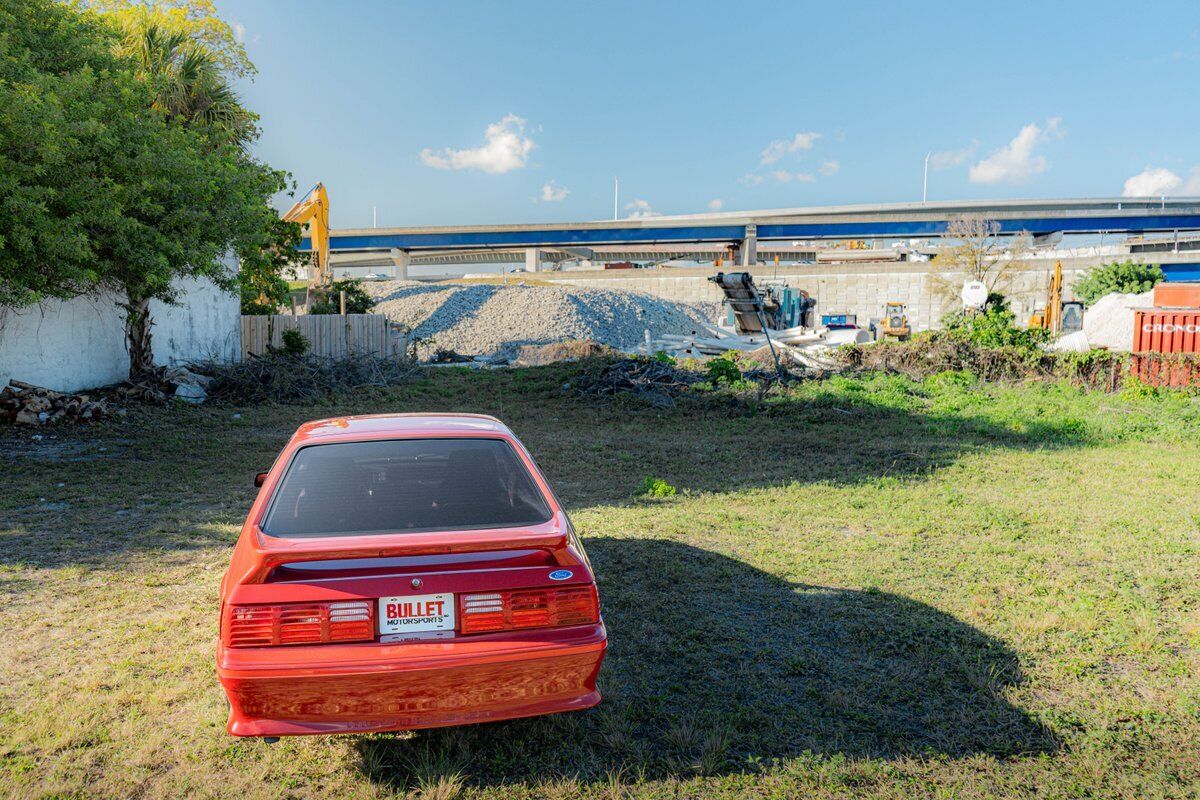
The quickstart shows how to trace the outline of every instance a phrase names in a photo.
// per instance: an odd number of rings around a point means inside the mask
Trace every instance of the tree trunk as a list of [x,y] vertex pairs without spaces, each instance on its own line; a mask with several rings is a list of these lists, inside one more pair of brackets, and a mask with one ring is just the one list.
[[124,326],[127,350],[129,354],[129,380],[135,381],[151,372],[154,368],[151,334],[152,321],[150,317],[149,299],[136,296],[127,290],[127,301],[123,306],[125,313]]

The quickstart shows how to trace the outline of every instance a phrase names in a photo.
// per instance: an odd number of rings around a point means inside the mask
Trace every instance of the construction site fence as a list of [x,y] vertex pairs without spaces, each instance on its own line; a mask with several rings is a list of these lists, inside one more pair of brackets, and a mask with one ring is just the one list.
[[295,328],[308,341],[310,354],[335,359],[358,357],[401,357],[405,354],[406,338],[402,330],[391,324],[385,315],[373,314],[334,314],[306,315],[242,315],[241,320],[241,341],[243,358],[249,355],[261,356],[270,352],[271,348],[279,349],[283,348],[283,332]]

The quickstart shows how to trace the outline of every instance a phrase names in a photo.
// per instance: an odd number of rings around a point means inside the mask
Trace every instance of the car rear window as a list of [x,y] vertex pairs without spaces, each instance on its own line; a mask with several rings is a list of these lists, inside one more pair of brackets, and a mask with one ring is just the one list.
[[306,446],[296,453],[274,495],[262,528],[268,535],[280,537],[304,537],[530,526],[550,520],[550,507],[510,444],[500,439],[466,439],[408,439]]

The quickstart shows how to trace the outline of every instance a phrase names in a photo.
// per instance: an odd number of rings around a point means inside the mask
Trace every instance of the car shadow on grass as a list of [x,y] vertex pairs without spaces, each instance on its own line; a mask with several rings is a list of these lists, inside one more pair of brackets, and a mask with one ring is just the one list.
[[961,758],[981,754],[998,757],[1054,752],[1060,745],[1051,732],[1005,696],[1023,680],[1017,655],[1002,642],[926,604],[886,592],[794,584],[726,556],[671,540],[596,538],[586,544],[600,579],[603,610],[611,645],[600,679],[604,702],[586,712],[401,735],[366,735],[357,741],[363,769],[372,780],[393,787],[419,785],[459,771],[468,783],[484,786],[598,780],[617,775],[657,778],[754,772],[775,760],[805,753],[886,759],[905,757]]

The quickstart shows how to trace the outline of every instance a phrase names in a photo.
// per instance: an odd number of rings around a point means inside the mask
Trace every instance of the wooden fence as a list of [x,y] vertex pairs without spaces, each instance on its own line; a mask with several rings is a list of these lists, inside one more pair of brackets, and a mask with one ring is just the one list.
[[310,344],[309,352],[315,355],[338,359],[353,356],[371,356],[386,357],[403,355],[405,344],[401,332],[390,330],[387,316],[377,314],[317,315],[242,315],[241,320],[242,355],[262,355],[268,352],[268,346],[283,347],[282,332],[288,329],[298,329]]

